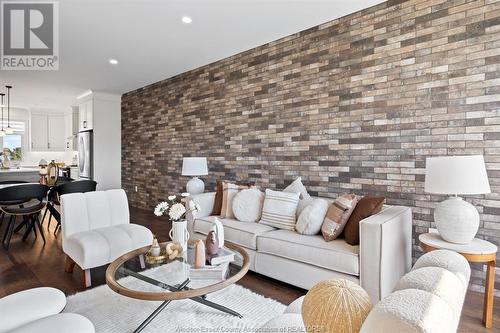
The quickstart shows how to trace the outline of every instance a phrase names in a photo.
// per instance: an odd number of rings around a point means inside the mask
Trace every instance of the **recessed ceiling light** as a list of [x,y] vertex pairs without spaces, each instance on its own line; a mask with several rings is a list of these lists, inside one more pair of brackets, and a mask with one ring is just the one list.
[[191,17],[185,16],[183,18],[182,16],[182,21],[183,23],[188,24],[192,22],[192,21]]
[[118,64],[118,60],[114,59],[109,59],[109,63],[113,65],[117,65]]

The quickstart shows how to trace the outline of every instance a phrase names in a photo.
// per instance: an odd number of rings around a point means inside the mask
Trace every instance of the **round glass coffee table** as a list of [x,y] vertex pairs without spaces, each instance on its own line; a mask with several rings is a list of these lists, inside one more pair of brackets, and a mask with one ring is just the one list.
[[[106,271],[106,283],[114,292],[136,299],[164,302],[133,332],[140,332],[173,300],[189,299],[234,316],[242,317],[239,313],[207,299],[206,295],[222,289],[240,280],[247,272],[249,268],[249,256],[243,248],[225,241],[224,247],[234,252],[236,257],[241,259],[227,265],[227,269],[221,269],[216,272],[203,270],[197,271],[192,271],[193,254],[190,248],[182,257],[160,263],[150,264],[145,260],[146,255],[150,249],[149,245],[122,255],[111,263]],[[165,248],[167,243],[162,243],[160,248]]]

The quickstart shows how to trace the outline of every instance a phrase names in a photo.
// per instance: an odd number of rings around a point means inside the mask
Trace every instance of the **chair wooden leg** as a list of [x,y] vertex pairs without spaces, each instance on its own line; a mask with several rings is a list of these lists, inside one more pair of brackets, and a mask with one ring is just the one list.
[[65,272],[68,273],[72,273],[74,269],[75,265],[75,263],[67,254],[65,257]]
[[[46,215],[48,210],[48,208],[45,208],[45,209],[42,219],[41,223],[43,226],[43,224],[45,220]],[[50,219],[49,222],[47,229],[50,227]]]
[[25,241],[29,235],[29,234],[33,229],[34,233],[36,238],[36,230],[34,230],[34,223],[32,219],[30,217],[26,222],[27,227],[24,234],[22,238],[23,241]]
[[6,228],[4,234],[2,241],[2,243],[5,243],[6,240],[9,232],[9,230],[11,226],[13,218],[13,215],[10,215],[9,218],[9,220]]
[[83,283],[85,287],[85,288],[89,288],[91,285],[91,274],[90,269],[85,269],[87,270],[82,270],[82,277]]
[[13,214],[10,219],[9,224],[4,237],[3,244],[5,249],[8,250],[10,245],[11,238],[14,230],[15,220],[16,222],[16,218]]
[[43,230],[41,223],[39,219],[39,217],[38,212],[33,218],[35,223],[38,227],[40,233],[43,240],[44,244],[46,244],[46,242]]

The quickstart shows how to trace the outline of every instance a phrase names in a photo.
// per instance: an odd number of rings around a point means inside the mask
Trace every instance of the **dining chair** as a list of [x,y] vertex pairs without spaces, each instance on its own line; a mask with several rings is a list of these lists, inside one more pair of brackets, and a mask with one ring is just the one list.
[[[9,221],[2,242],[4,247],[8,250],[16,221],[18,216],[24,217],[22,223],[26,224],[26,230],[23,236],[23,242],[28,237],[30,232],[33,231],[36,239],[37,235],[36,227],[38,229],[45,245],[45,239],[39,218],[39,214],[44,208],[46,204],[46,199],[49,187],[45,185],[34,183],[29,183],[25,184],[21,184],[0,188],[0,202],[4,204],[0,205],[0,210],[5,214],[10,216]],[[18,203],[23,201],[23,205]],[[4,203],[11,203],[6,205]]]
[[[7,181],[0,181],[0,188],[11,186],[18,184],[23,184],[28,183],[27,181],[17,180],[9,180]],[[20,201],[16,202],[0,202],[0,206],[4,206],[17,204],[21,205],[25,202],[21,202]],[[3,223],[4,217],[5,217],[5,213],[2,211],[0,211],[0,227]]]
[[64,182],[54,187],[49,191],[48,198],[48,203],[42,220],[43,222],[48,211],[49,213],[49,218],[47,228],[49,230],[52,218],[53,216],[57,222],[56,227],[54,231],[55,236],[61,225],[61,220],[59,211],[54,206],[60,206],[60,202],[59,200],[60,196],[64,194],[75,193],[83,193],[96,191],[97,182],[90,180],[80,180],[76,181]]

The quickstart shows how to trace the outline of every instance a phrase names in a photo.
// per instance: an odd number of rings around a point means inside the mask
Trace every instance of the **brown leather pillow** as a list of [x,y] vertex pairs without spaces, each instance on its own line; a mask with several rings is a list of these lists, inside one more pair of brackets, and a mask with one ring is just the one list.
[[[217,180],[216,183],[216,191],[213,210],[211,215],[221,215],[222,208],[223,194],[223,190],[222,183],[225,182],[221,180]],[[246,182],[236,181],[235,183],[236,185],[249,186],[254,186],[256,182]]]
[[346,243],[353,245],[359,245],[359,225],[360,221],[372,215],[376,214],[381,211],[385,198],[383,197],[375,197],[365,196],[358,202],[354,210],[350,216],[347,222],[343,232]]

